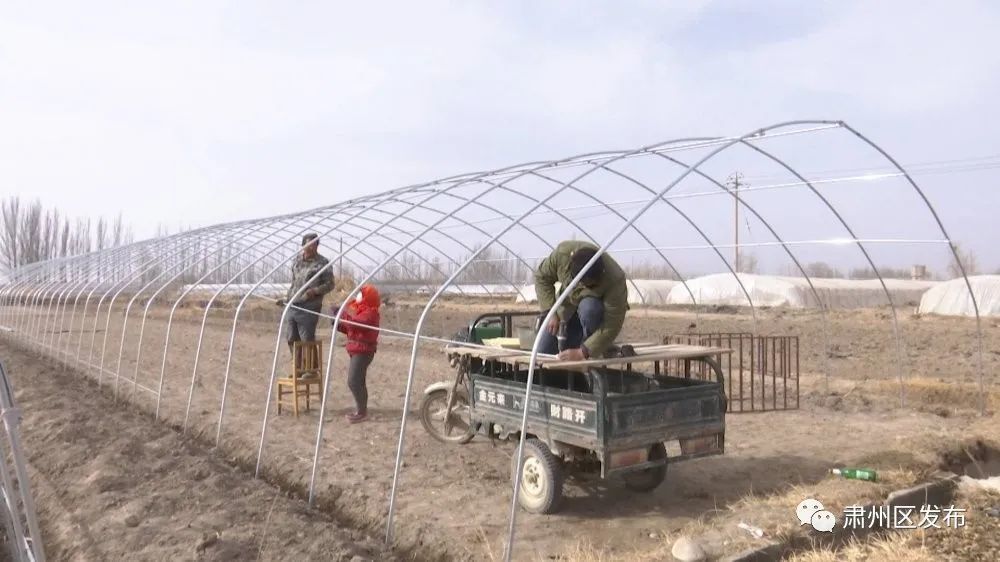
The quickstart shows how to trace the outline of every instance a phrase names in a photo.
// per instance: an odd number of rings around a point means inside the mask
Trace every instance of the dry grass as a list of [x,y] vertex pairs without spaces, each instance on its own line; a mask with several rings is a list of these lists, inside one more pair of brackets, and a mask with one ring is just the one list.
[[477,528],[477,537],[482,547],[482,552],[480,553],[474,552],[474,549],[470,548],[469,551],[470,555],[482,554],[481,559],[495,562],[503,559],[502,545],[500,552],[497,552],[492,543],[484,528],[480,527]]
[[[671,550],[675,537],[666,537],[662,542],[654,547],[641,550],[637,549],[626,553],[616,554],[609,552],[605,549],[594,546],[589,540],[582,540],[572,547],[566,550],[560,559],[572,562],[656,562],[666,560],[673,560]],[[545,559],[539,558],[537,562],[545,562]]]
[[[622,561],[651,562],[670,559],[670,543],[663,548],[643,552],[634,551],[624,555],[616,555],[611,553],[605,548],[597,547],[589,539],[583,539],[574,545],[566,549],[559,559],[574,562],[615,562]],[[488,560],[492,562],[503,560],[504,548],[503,540],[498,543],[495,539],[490,539],[485,530],[480,527],[477,531],[477,537],[481,548],[477,549],[473,548],[468,549],[468,554],[475,559]],[[552,559],[536,554],[534,561],[539,562],[547,562]]]
[[[606,550],[596,547],[588,540],[584,540],[566,551],[566,559],[576,562],[611,562],[622,558],[616,558],[609,554]],[[638,558],[630,557],[631,560],[645,560],[642,558]]]
[[[935,407],[949,406],[961,408],[974,409],[978,407],[980,392],[978,384],[947,381],[922,377],[911,377],[904,380],[906,401],[912,407],[918,406]],[[867,381],[863,388],[870,393],[897,395],[899,391],[898,381],[890,380]],[[987,408],[1000,404],[1000,391],[991,389],[988,384],[986,389],[987,403]]]
[[844,507],[839,503],[848,502],[853,503],[879,501],[891,490],[914,485],[925,477],[929,470],[917,470],[901,466],[895,469],[879,469],[879,481],[874,483],[852,481],[831,477],[810,485],[800,484],[792,485],[781,492],[763,495],[750,494],[728,506],[731,512],[762,509],[785,510],[793,508],[803,499],[809,497],[822,497],[829,504],[835,507]]
[[913,535],[905,535],[901,533],[895,533],[866,542],[853,541],[839,550],[825,549],[813,550],[793,555],[787,559],[791,562],[857,562],[877,560],[895,560],[911,562],[935,562],[941,558],[934,554],[924,545],[918,543]]
[[985,508],[1000,504],[1000,493],[986,491],[959,494],[953,505],[967,509],[966,526],[959,528],[946,527],[939,529],[899,531],[864,542],[855,541],[837,550],[824,548],[799,553],[787,559],[795,562],[812,562],[898,560],[929,562],[940,560],[1000,560],[1000,520],[984,514]]
[[[563,559],[584,562],[670,560],[673,542],[678,536],[704,537],[712,534],[726,537],[726,552],[731,553],[765,544],[734,528],[741,516],[766,528],[766,541],[784,544],[802,536],[802,531],[787,515],[804,497],[821,497],[827,508],[837,513],[847,505],[882,502],[890,491],[915,485],[928,480],[937,467],[928,465],[908,456],[898,458],[887,452],[873,455],[866,461],[880,467],[878,483],[862,482],[830,477],[814,484],[794,484],[776,493],[747,495],[723,509],[708,513],[674,533],[664,536],[660,544],[625,554],[612,554],[583,540],[565,552]],[[954,501],[954,506],[967,508],[967,525],[962,528],[899,531],[885,535],[874,535],[866,541],[853,541],[837,548],[820,547],[794,555],[789,559],[799,562],[902,560],[921,562],[945,559],[1000,559],[1000,519],[983,515],[985,508],[1000,505],[1000,494],[988,491],[971,491],[960,494]],[[937,459],[943,450],[956,448],[956,444],[925,441],[913,444],[916,449],[933,446],[928,455]],[[968,449],[972,444],[957,445],[958,450]],[[897,461],[897,468],[881,468]],[[990,422],[984,419],[975,424]]]
[[[584,539],[565,551],[563,559],[578,562],[647,561],[670,560],[673,542],[680,536],[700,537],[712,534],[725,537],[727,552],[735,552],[764,545],[765,541],[754,538],[735,527],[741,516],[766,527],[766,542],[785,543],[800,536],[803,530],[794,522],[793,509],[802,499],[808,497],[822,497],[825,505],[836,513],[849,504],[881,502],[889,491],[914,485],[925,477],[928,471],[916,470],[906,467],[879,470],[880,479],[878,483],[860,482],[831,477],[812,485],[798,484],[792,485],[777,493],[765,494],[749,494],[720,510],[715,510],[686,525],[676,533],[665,534],[660,544],[623,554],[612,554]],[[872,553],[873,558],[852,558],[851,560],[895,559],[892,548],[901,547],[887,538],[885,544],[877,543],[878,551]],[[840,555],[829,551],[817,551],[809,554],[818,558],[802,558],[807,561],[841,560]],[[911,558],[918,561],[932,558]],[[862,548],[858,545],[851,548]]]

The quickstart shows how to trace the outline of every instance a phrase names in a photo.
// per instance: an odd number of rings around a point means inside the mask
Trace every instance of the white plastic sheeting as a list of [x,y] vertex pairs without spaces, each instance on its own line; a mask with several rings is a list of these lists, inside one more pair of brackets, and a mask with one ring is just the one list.
[[[212,284],[184,285],[180,288],[181,292],[190,290],[190,295],[195,296],[209,296],[222,289],[221,296],[242,296],[246,294],[256,286],[253,284],[234,284],[227,285],[219,284]],[[261,284],[254,293],[259,296],[270,297],[284,296],[287,292],[289,284],[285,283],[269,284]]]
[[[740,278],[755,306],[804,308],[817,307],[816,300],[805,278],[740,274]],[[687,283],[690,293],[679,283],[673,287],[667,299],[667,304],[692,304],[691,292],[700,305],[721,305],[748,306],[747,297],[731,273],[710,275],[688,280]],[[861,308],[883,306],[889,304],[879,280],[857,280],[810,278],[821,300],[830,308]],[[937,282],[885,279],[886,285],[896,305],[917,304],[926,290],[934,286]]]
[[[460,295],[481,297],[494,296],[513,296],[519,292],[517,286],[510,284],[470,284],[457,284],[446,287],[443,294],[450,295]],[[400,293],[409,293],[426,294],[437,288],[437,284],[433,282],[422,284],[414,283],[376,282],[382,294]],[[267,297],[284,296],[287,292],[289,283],[277,283],[275,284],[264,284],[257,288],[254,294]],[[253,288],[254,284],[231,284],[222,291],[221,295],[244,295]],[[213,294],[224,286],[220,284],[200,284],[194,286],[191,291],[191,295],[198,295]],[[192,285],[184,285],[181,290],[186,291]]]
[[[938,284],[939,285],[925,292],[920,302],[919,313],[924,314],[932,314],[975,317],[975,312],[969,291],[964,279],[960,278]],[[972,287],[981,316],[1000,316],[1000,275],[969,276],[969,281]]]
[[[639,279],[628,281],[628,303],[633,304],[662,305],[667,304],[668,295],[674,287],[680,283],[679,281],[667,280],[650,280]],[[537,302],[537,294],[533,284],[527,284],[521,290],[521,295],[517,295],[517,302]]]

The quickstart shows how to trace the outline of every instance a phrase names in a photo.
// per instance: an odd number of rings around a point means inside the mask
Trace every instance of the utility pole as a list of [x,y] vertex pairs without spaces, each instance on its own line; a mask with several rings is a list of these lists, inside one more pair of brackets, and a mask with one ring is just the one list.
[[741,272],[739,239],[739,208],[740,204],[739,195],[739,191],[740,187],[750,185],[741,181],[744,177],[743,174],[737,171],[730,175],[727,179],[727,183],[733,188],[734,198],[734,268],[737,273]]
[[339,236],[339,248],[338,271],[338,280],[343,280],[343,238]]

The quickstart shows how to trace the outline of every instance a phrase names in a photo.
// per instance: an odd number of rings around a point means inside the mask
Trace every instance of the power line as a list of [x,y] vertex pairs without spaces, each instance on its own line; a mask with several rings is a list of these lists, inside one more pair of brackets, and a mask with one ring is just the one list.
[[[904,170],[913,175],[936,174],[953,172],[986,170],[1000,168],[1000,154],[993,155],[953,159],[907,163],[901,164]],[[886,166],[873,166],[869,167],[862,167],[831,169],[817,171],[801,172],[806,176],[813,176],[817,175],[826,176],[833,174],[848,173],[873,173],[891,171],[897,171],[894,167]],[[784,176],[772,174],[749,175],[753,180],[766,180]]]

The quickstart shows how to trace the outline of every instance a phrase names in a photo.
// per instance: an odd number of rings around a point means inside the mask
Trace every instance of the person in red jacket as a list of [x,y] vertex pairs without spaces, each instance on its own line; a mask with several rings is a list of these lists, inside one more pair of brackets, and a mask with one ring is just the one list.
[[380,324],[380,297],[378,291],[373,285],[362,286],[355,299],[345,306],[337,329],[347,335],[346,349],[350,359],[348,371],[348,386],[356,401],[356,411],[345,416],[350,423],[358,423],[367,419],[367,402],[368,396],[366,382],[367,370],[374,358],[376,352],[379,333],[377,329]]

